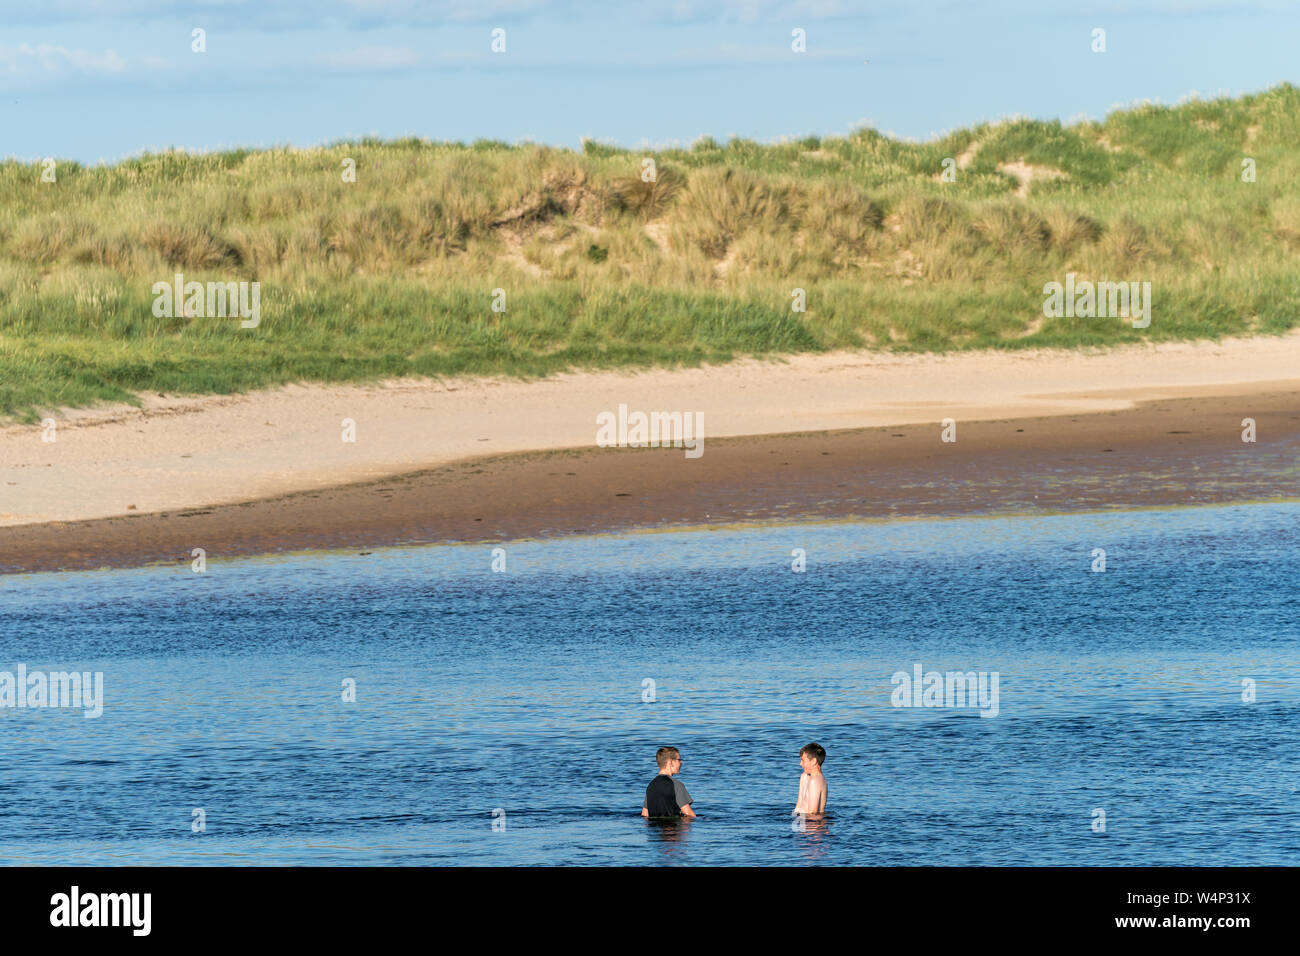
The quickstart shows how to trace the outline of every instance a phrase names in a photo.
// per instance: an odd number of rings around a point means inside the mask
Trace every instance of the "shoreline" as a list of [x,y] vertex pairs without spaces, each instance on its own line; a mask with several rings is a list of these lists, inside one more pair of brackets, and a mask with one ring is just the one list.
[[[940,422],[949,417],[961,422],[1132,410],[1140,401],[1300,389],[1299,331],[1284,336],[1082,350],[901,354],[864,351],[790,355],[778,360],[745,359],[724,365],[637,371],[572,372],[535,381],[494,379],[398,380],[369,385],[295,385],[228,396],[139,395],[140,404],[50,412],[51,431],[38,424],[0,426],[0,528],[239,504],[407,474],[484,457],[595,446],[598,416],[626,404],[630,409],[696,412],[704,420],[706,449],[725,437],[782,435]],[[353,442],[344,437],[344,423],[354,422]]]
[[[1259,506],[1300,505],[1300,496],[1214,502],[1164,503],[1130,506],[1119,509],[1076,509],[991,512],[927,515],[865,516],[775,519],[696,524],[661,524],[599,530],[581,534],[571,533],[562,537],[623,537],[759,530],[779,528],[815,528],[848,524],[888,524],[894,522],[989,521],[1023,518],[1042,518],[1156,511],[1188,510]],[[297,550],[253,551],[223,556],[240,562],[289,560],[335,556],[366,557],[375,554],[439,547],[457,547],[531,544],[557,540],[557,536],[521,537],[508,539],[454,540],[373,545],[370,550],[358,551],[351,547],[320,547]],[[180,566],[190,558],[92,567],[13,571],[0,569],[0,580],[25,576],[91,574],[98,572],[146,570]]]
[[[395,475],[234,503],[95,519],[0,526],[0,574],[189,563],[192,548],[202,547],[210,558],[444,543],[491,543],[572,535],[784,522],[1058,513],[1300,499],[1300,388],[1223,387],[1225,394],[1151,399],[1124,410],[959,421],[956,443],[942,443],[938,421],[860,428],[711,438],[701,459],[685,459],[682,449],[568,448],[473,457]],[[1241,442],[1241,419],[1256,419],[1258,442]]]

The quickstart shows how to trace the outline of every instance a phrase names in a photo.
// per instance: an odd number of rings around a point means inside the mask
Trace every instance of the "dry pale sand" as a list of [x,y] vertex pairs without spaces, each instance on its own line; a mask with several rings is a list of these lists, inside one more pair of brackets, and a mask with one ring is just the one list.
[[[402,381],[371,387],[293,386],[232,397],[185,398],[145,396],[143,408],[120,407],[57,413],[57,441],[45,443],[40,425],[0,428],[0,526],[72,521],[243,502],[400,474],[478,456],[526,451],[594,446],[597,414],[624,403],[631,409],[703,412],[706,456],[710,438],[851,429],[891,425],[1066,415],[1132,408],[1136,401],[1293,388],[1300,383],[1300,334],[1208,344],[1170,344],[1090,352],[1048,351],[911,356],[859,353],[796,356],[782,363],[749,361],[699,369],[567,374],[540,381]],[[342,441],[342,420],[356,421],[356,443]]]

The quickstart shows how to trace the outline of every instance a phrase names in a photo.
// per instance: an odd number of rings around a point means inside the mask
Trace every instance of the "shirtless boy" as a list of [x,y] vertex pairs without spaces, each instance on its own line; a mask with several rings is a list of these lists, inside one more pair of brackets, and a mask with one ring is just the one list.
[[819,817],[824,813],[827,794],[827,784],[820,768],[825,758],[825,749],[815,743],[810,743],[800,750],[800,761],[803,772],[801,776],[796,806],[792,813]]

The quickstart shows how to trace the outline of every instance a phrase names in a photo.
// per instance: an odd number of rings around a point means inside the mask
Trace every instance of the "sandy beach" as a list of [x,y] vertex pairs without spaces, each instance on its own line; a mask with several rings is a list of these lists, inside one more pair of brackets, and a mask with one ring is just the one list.
[[[55,430],[27,424],[0,428],[0,567],[6,572],[105,567],[187,560],[194,547],[219,555],[446,541],[477,541],[669,525],[805,518],[914,516],[1204,503],[1300,497],[1300,334],[1291,336],[1081,352],[957,353],[943,356],[836,353],[695,369],[569,374],[540,381],[398,381],[369,387],[299,386],[225,397],[142,396],[142,405],[54,412]],[[619,407],[703,413],[705,454],[692,461],[679,449],[597,448],[596,416]],[[1242,418],[1256,420],[1258,442],[1241,441]],[[940,421],[957,421],[957,442],[941,442]],[[345,418],[355,424],[355,442],[343,441]]]

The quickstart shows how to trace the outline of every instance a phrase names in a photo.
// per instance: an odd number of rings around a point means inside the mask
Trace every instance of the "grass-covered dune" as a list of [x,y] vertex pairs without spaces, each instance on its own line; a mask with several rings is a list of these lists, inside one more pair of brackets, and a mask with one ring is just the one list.
[[[1076,125],[1020,120],[964,129],[923,145],[901,142],[872,131],[764,145],[741,139],[647,153],[588,143],[581,152],[526,145],[359,141],[314,149],[150,154],[106,167],[57,162],[54,182],[42,182],[43,164],[0,163],[0,413],[30,420],[40,408],[130,397],[133,391],[224,392],[295,380],[340,381],[399,375],[536,374],[558,369],[718,361],[737,356],[866,346],[902,350],[1088,345],[1280,332],[1300,324],[1300,89],[1287,83],[1262,94],[1129,109]],[[1152,283],[1152,325],[1139,331],[1120,319],[1043,317],[1043,286],[1072,272],[1082,279]],[[152,286],[178,272],[190,281],[259,281],[262,324],[245,330],[237,319],[154,316]],[[1242,181],[1244,159],[1254,160],[1256,182]],[[656,182],[640,176],[646,158],[655,160]],[[792,311],[796,287],[806,294],[806,312]],[[505,290],[504,312],[492,310],[495,289]],[[355,165],[355,183],[341,175],[349,158]],[[946,159],[957,177],[943,182]]]

